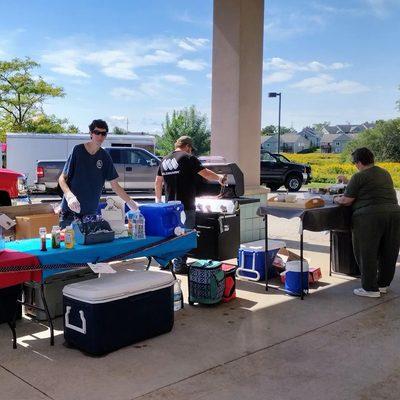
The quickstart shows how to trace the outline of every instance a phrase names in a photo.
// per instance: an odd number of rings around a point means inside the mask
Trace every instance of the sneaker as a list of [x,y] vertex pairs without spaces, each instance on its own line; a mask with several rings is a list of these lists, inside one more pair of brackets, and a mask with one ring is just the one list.
[[386,294],[388,292],[388,288],[390,287],[379,287],[379,292],[382,294]]
[[381,295],[380,291],[367,291],[362,288],[358,288],[353,290],[353,293],[358,296],[375,298],[379,298]]
[[183,265],[173,267],[173,271],[175,274],[179,274],[186,275],[188,274],[188,268],[187,264],[181,264]]

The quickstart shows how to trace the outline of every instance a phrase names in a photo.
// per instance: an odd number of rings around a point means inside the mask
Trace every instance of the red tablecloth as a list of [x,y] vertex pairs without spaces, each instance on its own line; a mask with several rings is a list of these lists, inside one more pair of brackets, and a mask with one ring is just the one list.
[[[14,266],[39,266],[40,264],[38,259],[34,256],[27,254],[15,251],[9,250],[5,250],[0,253],[0,272],[3,267]],[[19,284],[28,281],[32,281],[41,282],[42,271],[17,271],[19,272],[0,273],[0,288],[3,288]]]

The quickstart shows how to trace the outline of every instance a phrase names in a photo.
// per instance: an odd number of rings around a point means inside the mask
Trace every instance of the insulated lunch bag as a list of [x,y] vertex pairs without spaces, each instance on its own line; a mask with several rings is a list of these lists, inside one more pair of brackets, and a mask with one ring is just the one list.
[[192,305],[195,303],[208,304],[215,304],[220,302],[223,296],[225,287],[225,274],[222,270],[221,263],[216,261],[208,260],[199,260],[189,265],[188,280],[189,304]]

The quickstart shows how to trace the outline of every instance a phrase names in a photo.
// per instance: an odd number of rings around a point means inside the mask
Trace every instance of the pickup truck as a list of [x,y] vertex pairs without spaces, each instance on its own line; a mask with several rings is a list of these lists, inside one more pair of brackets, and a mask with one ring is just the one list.
[[261,151],[260,183],[264,184],[272,190],[275,191],[284,185],[288,191],[295,192],[300,190],[301,186],[310,182],[312,177],[311,174],[311,166],[304,164],[300,164],[292,162],[284,156],[280,154],[274,154],[264,150]]
[[14,171],[8,169],[0,168],[0,206],[10,206],[13,202],[17,202],[18,200],[29,201],[27,185],[26,184],[26,177],[21,173]]
[[[114,163],[114,165],[119,175],[119,182],[122,187],[127,190],[154,190],[154,183],[160,161],[155,155],[144,149],[131,147],[110,147],[105,149],[110,155]],[[58,179],[64,167],[66,160],[39,160],[37,163],[37,179],[35,183],[36,189],[41,192],[52,193],[60,193],[58,190]],[[105,190],[111,189],[109,182],[105,183]]]

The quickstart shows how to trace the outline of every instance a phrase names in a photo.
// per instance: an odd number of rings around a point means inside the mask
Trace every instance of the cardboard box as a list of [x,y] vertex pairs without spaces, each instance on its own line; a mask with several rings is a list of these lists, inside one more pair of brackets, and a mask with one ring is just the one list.
[[310,267],[309,270],[309,283],[314,283],[320,280],[322,277],[321,269],[318,267]]
[[[309,267],[309,271],[308,278],[309,283],[315,283],[321,279],[322,277],[321,269],[318,267]],[[284,273],[280,275],[280,277],[281,283],[285,283],[285,275]]]
[[301,259],[300,255],[298,255],[295,253],[291,251],[286,248],[281,248],[278,253],[277,256],[281,257],[285,263],[288,261],[292,261],[299,260]]
[[59,225],[59,218],[58,214],[52,213],[45,213],[47,214],[42,214],[19,216],[15,216],[16,224],[16,239],[39,238],[39,227],[46,227],[48,233],[50,233],[53,226],[55,225]]
[[[34,215],[51,213],[52,215],[54,212],[54,206],[50,203],[38,203],[34,204],[23,205],[13,206],[4,206],[0,207],[0,213],[2,213],[9,217],[10,219],[15,220],[17,216],[27,216]],[[16,226],[14,225],[13,227],[7,230],[3,230],[3,236],[11,239],[9,240],[16,240]]]

